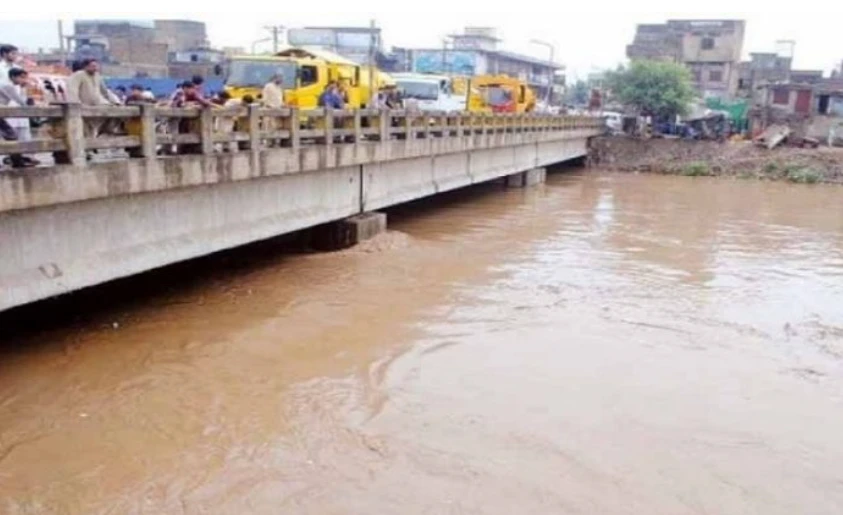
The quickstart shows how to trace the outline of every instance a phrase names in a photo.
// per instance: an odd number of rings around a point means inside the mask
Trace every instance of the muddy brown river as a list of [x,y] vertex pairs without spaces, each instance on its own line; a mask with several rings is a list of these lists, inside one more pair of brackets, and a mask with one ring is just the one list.
[[727,180],[573,172],[551,175],[545,187],[505,191],[494,185],[474,188],[390,211],[390,232],[355,249],[329,254],[300,253],[290,242],[271,242],[181,265],[0,316],[0,514],[102,514],[838,514],[843,513],[843,188]]

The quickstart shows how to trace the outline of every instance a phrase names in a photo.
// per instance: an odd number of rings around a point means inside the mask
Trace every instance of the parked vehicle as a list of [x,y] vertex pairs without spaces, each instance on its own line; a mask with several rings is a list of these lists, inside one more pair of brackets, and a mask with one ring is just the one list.
[[[347,98],[345,103],[348,108],[366,108],[374,91],[369,79],[370,70],[337,54],[321,50],[294,47],[280,52],[273,56],[240,56],[232,58],[227,64],[226,89],[235,99],[250,95],[257,99],[261,90],[274,74],[280,74],[283,79],[286,104],[304,109],[312,109],[317,107],[319,97],[331,81],[338,82]],[[395,81],[388,75],[375,69],[374,74],[376,88],[382,88],[393,85]]]
[[485,104],[491,108],[492,112],[501,113],[514,113],[533,112],[536,107],[536,95],[524,82],[516,78],[503,75],[482,75],[471,79],[470,83],[479,90]]
[[464,111],[466,107],[466,96],[457,94],[454,90],[452,78],[445,76],[420,74],[412,73],[398,73],[392,75],[402,96],[406,100],[415,100],[414,104],[422,111]]

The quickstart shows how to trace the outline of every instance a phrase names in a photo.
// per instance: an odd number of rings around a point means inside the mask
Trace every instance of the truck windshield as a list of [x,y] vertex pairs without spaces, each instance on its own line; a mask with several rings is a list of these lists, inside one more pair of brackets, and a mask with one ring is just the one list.
[[404,98],[409,98],[421,100],[438,100],[439,96],[439,87],[438,83],[432,82],[406,81],[400,80],[397,83],[399,89],[403,91]]
[[500,86],[489,86],[482,88],[484,98],[489,105],[494,106],[503,106],[513,102],[513,95],[511,91]]
[[280,74],[283,79],[283,87],[286,89],[294,88],[296,83],[296,63],[287,61],[255,60],[233,60],[230,64],[228,77],[226,81],[227,86],[244,87],[261,87],[268,83],[274,74]]

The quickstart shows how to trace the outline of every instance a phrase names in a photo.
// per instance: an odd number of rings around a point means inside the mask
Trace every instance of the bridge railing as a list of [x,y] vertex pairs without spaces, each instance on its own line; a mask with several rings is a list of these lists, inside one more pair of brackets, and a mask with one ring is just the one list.
[[400,110],[324,110],[270,109],[257,106],[226,108],[171,108],[152,105],[91,107],[73,104],[44,107],[0,107],[0,118],[29,118],[37,121],[38,129],[33,131],[34,139],[27,141],[0,141],[0,155],[52,152],[57,164],[85,165],[89,152],[107,149],[124,149],[133,158],[153,158],[159,155],[251,151],[275,147],[297,148],[312,144],[332,145],[396,139],[443,138],[487,134],[573,131],[586,129],[599,130],[605,125],[601,118],[540,114],[495,114],[460,112],[412,112]]

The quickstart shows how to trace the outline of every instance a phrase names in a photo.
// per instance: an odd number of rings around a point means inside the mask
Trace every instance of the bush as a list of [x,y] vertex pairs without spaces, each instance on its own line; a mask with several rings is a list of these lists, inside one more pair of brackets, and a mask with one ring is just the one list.
[[703,162],[693,162],[686,165],[682,170],[682,175],[695,177],[696,176],[710,176],[711,172],[707,164]]
[[789,166],[785,168],[785,176],[787,180],[794,183],[807,184],[814,184],[819,182],[822,178],[822,174],[809,168],[796,166]]

